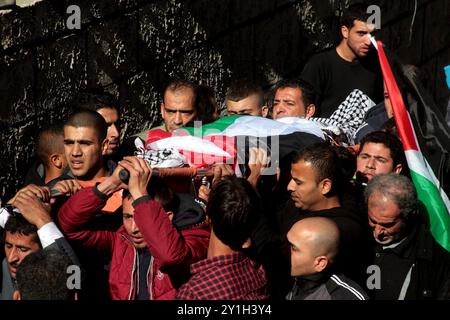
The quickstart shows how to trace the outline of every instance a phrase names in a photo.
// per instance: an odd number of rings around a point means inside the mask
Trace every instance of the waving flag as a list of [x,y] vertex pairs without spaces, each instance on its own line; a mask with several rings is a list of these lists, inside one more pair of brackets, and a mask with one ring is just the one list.
[[[435,172],[430,166],[426,156],[422,152],[410,115],[405,106],[403,99],[389,63],[386,56],[381,42],[379,40],[376,46],[378,50],[378,54],[384,79],[391,103],[396,124],[400,138],[403,144],[406,157],[411,173],[412,179],[417,191],[419,199],[426,206],[429,217],[431,232],[438,243],[450,252],[450,202],[440,182],[437,178]],[[448,148],[448,145],[444,147]]]

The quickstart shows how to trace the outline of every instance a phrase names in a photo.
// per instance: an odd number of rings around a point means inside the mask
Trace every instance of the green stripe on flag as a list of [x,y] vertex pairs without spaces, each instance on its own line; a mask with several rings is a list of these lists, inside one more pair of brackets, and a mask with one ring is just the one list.
[[430,220],[430,229],[433,236],[438,243],[448,251],[450,251],[450,216],[437,188],[435,184],[423,176],[411,170],[411,176],[417,191],[419,200],[423,203],[428,211],[428,215]]
[[239,117],[242,117],[242,115],[231,115],[233,116],[228,116],[220,118],[214,122],[203,126],[199,128],[191,127],[187,127],[181,128],[186,131],[191,135],[195,136],[202,137],[206,135],[216,134],[220,134],[227,128],[235,122]]

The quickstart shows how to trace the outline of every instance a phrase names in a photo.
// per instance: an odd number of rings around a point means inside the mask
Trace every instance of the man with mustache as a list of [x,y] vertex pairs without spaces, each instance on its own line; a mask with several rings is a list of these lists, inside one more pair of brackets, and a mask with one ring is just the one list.
[[274,91],[273,110],[272,119],[279,119],[285,117],[300,117],[308,119],[314,116],[315,110],[316,108],[314,104],[316,99],[314,89],[307,83],[301,80],[291,79],[285,79],[278,83]]
[[354,89],[359,89],[377,104],[383,100],[383,85],[381,72],[376,52],[371,45],[370,36],[375,29],[375,25],[366,23],[371,15],[366,12],[368,5],[360,4],[354,4],[347,9],[342,16],[340,29],[341,39],[339,45],[332,49],[314,56],[307,62],[300,77],[311,84],[319,96],[317,104],[316,116],[328,118]]
[[372,294],[375,300],[409,300],[450,299],[450,253],[437,243],[419,214],[417,194],[414,186],[408,178],[394,173],[376,175],[368,184],[365,195],[368,211],[368,221],[373,233],[373,237],[377,243],[373,260],[373,264],[379,267],[378,285],[374,282],[372,287],[368,287],[367,292]]

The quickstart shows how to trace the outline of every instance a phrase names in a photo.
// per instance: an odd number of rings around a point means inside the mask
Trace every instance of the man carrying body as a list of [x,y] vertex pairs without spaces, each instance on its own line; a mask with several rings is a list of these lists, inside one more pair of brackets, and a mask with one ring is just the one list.
[[158,129],[172,133],[174,130],[193,122],[197,115],[196,106],[197,86],[193,83],[187,80],[178,79],[170,82],[164,90],[163,97],[160,107],[161,116],[164,123],[157,127],[150,129],[146,129],[132,137],[136,136],[140,138],[145,142],[147,138],[147,134],[149,130]]
[[302,117],[308,119],[312,117],[315,113],[316,108],[315,105],[315,95],[312,87],[308,84],[301,80],[288,79],[282,81],[276,86],[273,104],[273,113],[272,115],[273,119],[279,119],[285,117]]

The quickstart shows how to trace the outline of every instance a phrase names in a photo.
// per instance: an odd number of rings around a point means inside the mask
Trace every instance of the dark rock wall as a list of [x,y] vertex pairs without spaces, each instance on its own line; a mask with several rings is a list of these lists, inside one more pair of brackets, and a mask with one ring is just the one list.
[[[131,134],[160,121],[158,109],[162,84],[170,77],[182,76],[214,88],[221,104],[228,84],[233,77],[247,77],[255,79],[268,87],[282,77],[298,75],[309,55],[331,46],[337,38],[337,14],[352,1],[336,0],[171,0],[167,1],[121,0],[114,1],[62,0],[46,0],[38,3],[34,6],[0,14],[0,195],[5,201],[21,186],[33,149],[33,144],[38,131],[55,120],[63,119],[67,113],[66,103],[81,89],[100,87],[116,96],[122,105],[123,135]],[[424,83],[443,110],[449,95],[444,82],[443,66],[450,63],[450,2],[446,0],[414,0],[400,1],[380,0],[382,28],[378,38],[397,53],[404,62],[418,66],[423,74]],[[67,6],[77,4],[81,10],[81,30],[70,30],[66,28]],[[410,29],[416,2],[417,7],[411,36]]]

